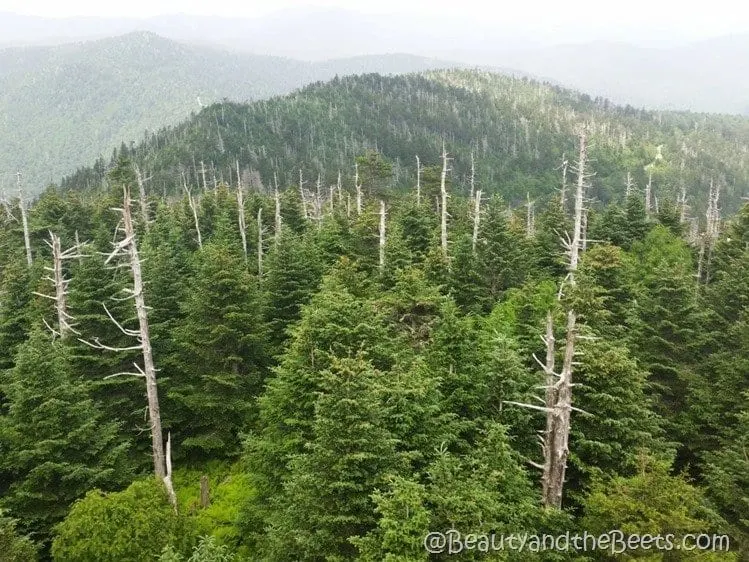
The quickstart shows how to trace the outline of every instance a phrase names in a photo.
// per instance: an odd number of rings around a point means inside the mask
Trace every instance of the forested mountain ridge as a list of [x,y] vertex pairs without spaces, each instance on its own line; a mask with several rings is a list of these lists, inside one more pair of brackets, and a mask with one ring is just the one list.
[[30,200],[19,197],[0,199],[0,540],[15,562],[228,561],[426,561],[454,558],[425,536],[455,528],[463,537],[459,559],[588,562],[628,559],[644,553],[628,540],[621,555],[587,549],[482,552],[467,536],[609,534],[670,536],[676,550],[684,536],[702,537],[695,551],[649,552],[655,559],[739,561],[749,552],[749,378],[749,205],[738,206],[744,184],[746,123],[739,119],[640,112],[533,82],[474,72],[450,71],[396,78],[368,75],[315,84],[287,97],[252,104],[216,103],[186,123],[129,147]]
[[184,44],[145,32],[134,32],[126,35],[93,41],[47,47],[6,48],[0,51],[0,150],[0,189],[14,185],[16,169],[25,171],[25,185],[34,192],[103,154],[107,154],[123,140],[141,138],[144,132],[179,123],[201,107],[225,98],[237,101],[259,99],[290,92],[311,82],[330,79],[337,75],[366,72],[401,73],[456,65],[448,62],[407,55],[377,55],[312,63],[284,58],[232,52],[213,47]]
[[[640,188],[651,182],[654,200],[675,202],[684,189],[696,212],[703,214],[711,180],[721,185],[721,203],[734,210],[749,191],[749,118],[670,112],[651,112],[616,106],[604,100],[532,81],[479,71],[436,71],[425,74],[389,77],[375,75],[347,77],[306,87],[291,95],[247,104],[219,103],[205,109],[182,124],[151,135],[127,152],[153,176],[153,189],[171,191],[181,184],[183,174],[189,184],[202,186],[201,165],[206,167],[208,183],[233,177],[237,160],[248,175],[251,169],[265,186],[273,184],[274,174],[282,186],[297,183],[300,168],[307,179],[315,180],[320,173],[323,185],[334,184],[340,171],[347,182],[353,181],[353,159],[368,148],[375,149],[394,164],[393,186],[402,187],[415,183],[416,155],[429,166],[436,163],[444,139],[453,158],[453,180],[466,193],[473,153],[476,182],[486,190],[500,193],[511,201],[549,195],[558,185],[563,156],[572,154],[575,125],[583,120],[591,123],[592,156],[598,165],[591,195],[604,202],[622,197],[629,173]],[[99,186],[110,162],[103,158],[94,168],[84,169],[62,181],[65,187]]]

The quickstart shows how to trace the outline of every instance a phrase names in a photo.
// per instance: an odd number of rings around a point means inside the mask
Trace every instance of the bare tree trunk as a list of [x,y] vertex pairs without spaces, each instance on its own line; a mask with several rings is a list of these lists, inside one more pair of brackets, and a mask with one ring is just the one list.
[[443,140],[442,159],[443,163],[441,175],[441,203],[440,207],[441,225],[441,245],[443,254],[447,259],[448,255],[447,219],[447,202],[448,196],[446,186],[446,179],[448,171],[448,159]]
[[358,162],[355,165],[355,176],[354,181],[355,179],[356,201],[356,205],[357,215],[361,215],[362,209],[362,202],[363,196],[362,191],[362,187],[359,181]]
[[526,238],[532,238],[535,234],[535,219],[533,206],[533,202],[531,201],[529,193],[527,193],[527,206],[526,229]]
[[471,163],[470,186],[470,198],[473,198],[475,193],[475,165],[474,154],[472,150],[471,155]]
[[247,263],[248,255],[247,237],[246,228],[246,220],[243,195],[243,188],[241,182],[240,168],[238,160],[236,161],[237,177],[237,194],[238,216],[238,224],[242,243],[244,259]]
[[680,207],[680,224],[685,223],[687,218],[687,200],[686,187],[683,183],[681,187],[681,192],[679,201]]
[[123,185],[123,207],[122,211],[125,240],[120,244],[123,250],[127,251],[133,278],[133,295],[139,326],[139,338],[144,363],[143,374],[145,378],[149,418],[151,427],[152,447],[155,475],[163,480],[167,476],[166,465],[157,386],[156,371],[153,359],[149,330],[147,311],[144,296],[144,287],[139,256],[131,213],[131,203],[129,186]]
[[194,223],[196,229],[198,245],[202,250],[202,239],[199,222],[196,203],[189,190],[187,186],[186,180],[183,173],[183,188],[187,195],[188,199],[188,203],[193,215]]
[[258,267],[258,279],[262,282],[263,272],[263,235],[262,212],[262,206],[258,210],[257,218],[258,228],[258,247],[257,251]]
[[77,242],[75,246],[65,251],[62,250],[60,237],[50,231],[50,241],[45,241],[52,251],[53,267],[45,267],[46,270],[52,273],[52,277],[45,278],[53,284],[55,292],[54,297],[41,293],[33,292],[37,295],[54,301],[57,318],[57,331],[53,328],[43,319],[45,324],[55,336],[59,336],[63,341],[71,332],[78,334],[73,328],[70,322],[73,318],[67,312],[67,291],[69,280],[64,277],[63,264],[65,260],[74,259],[82,260],[83,256],[79,252],[81,244]]
[[473,223],[472,246],[472,251],[475,256],[476,253],[477,245],[480,226],[481,210],[481,206],[482,190],[476,190],[474,198],[474,210]]
[[379,268],[381,272],[384,271],[385,263],[386,232],[386,210],[385,203],[382,199],[380,202],[380,217],[379,240]]
[[567,182],[567,175],[568,167],[569,163],[564,153],[562,159],[562,183],[560,191],[560,204],[563,211],[567,210],[566,209],[566,204]]
[[[569,452],[568,445],[572,404],[572,380],[577,330],[577,318],[574,310],[568,309],[564,361],[561,373],[557,375],[545,368],[548,383],[555,375],[559,378],[553,383],[553,406],[546,406],[547,418],[547,432],[544,447],[545,461],[544,465],[543,502],[546,507],[561,508],[566,471],[566,465]],[[580,135],[580,149],[577,167],[577,183],[575,197],[574,228],[572,239],[566,243],[569,257],[568,272],[568,282],[574,288],[580,253],[583,246],[584,193],[589,175],[586,170],[587,160],[587,149],[586,136],[583,131]],[[547,315],[547,367],[551,362],[549,355],[553,332],[549,338],[550,321]],[[547,387],[547,399],[550,397]]]
[[280,243],[282,227],[281,202],[277,186],[274,193],[275,203],[275,227],[274,238],[275,244]]
[[171,447],[171,440],[170,433],[168,433],[166,445],[165,464],[166,472],[163,478],[163,480],[169,500],[173,507],[176,514],[177,512],[177,500],[173,485],[172,476]]
[[652,170],[649,173],[649,179],[645,191],[645,206],[647,220],[651,218],[652,210],[652,205],[651,201],[652,195]]
[[417,168],[417,183],[416,187],[417,205],[419,208],[421,205],[421,166],[419,157],[417,154],[416,158]]
[[150,226],[148,203],[145,188],[145,181],[150,178],[143,178],[143,177],[138,166],[134,166],[139,190],[139,200],[141,215],[141,219],[144,225],[145,230],[148,231]]
[[553,325],[553,316],[551,311],[547,311],[546,333],[543,339],[546,349],[546,357],[545,362],[542,366],[546,375],[544,404],[547,412],[546,427],[542,442],[542,449],[544,456],[542,483],[544,497],[546,497],[546,491],[550,482],[551,467],[552,467],[550,452],[552,448],[552,436],[554,428],[553,419],[550,413],[552,412],[557,400],[556,390],[555,359],[555,341]]
[[342,178],[342,175],[340,170],[338,171],[337,182],[337,186],[336,184],[339,205],[343,204]]
[[28,266],[33,265],[33,261],[30,238],[27,209],[23,195],[23,190],[21,184],[21,173],[20,170],[17,174],[17,186],[19,197],[19,209],[21,214],[24,237],[24,241]]
[[206,170],[203,160],[199,163],[201,164],[201,168],[200,172],[202,177],[203,191],[207,192]]
[[209,483],[208,476],[204,474],[200,479],[200,504],[201,508],[207,508],[210,504],[210,498]]
[[309,216],[304,188],[303,172],[300,168],[299,173],[299,189],[303,214],[305,219],[309,219]]
[[634,192],[635,186],[634,181],[630,172],[628,170],[627,174],[625,190],[625,198],[628,199],[631,197],[633,190]]

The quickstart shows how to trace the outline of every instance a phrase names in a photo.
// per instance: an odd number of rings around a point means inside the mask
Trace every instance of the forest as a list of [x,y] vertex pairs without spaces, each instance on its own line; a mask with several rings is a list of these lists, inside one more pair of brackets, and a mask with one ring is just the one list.
[[[224,561],[631,560],[745,560],[749,554],[749,208],[749,121],[736,117],[638,111],[537,82],[455,70],[391,78],[371,75],[333,79],[266,102],[214,104],[184,123],[123,147],[31,198],[19,172],[16,192],[0,199],[0,561]],[[598,552],[576,550],[427,552],[425,536],[453,529],[461,533],[562,535],[571,532],[730,537],[730,550]]]

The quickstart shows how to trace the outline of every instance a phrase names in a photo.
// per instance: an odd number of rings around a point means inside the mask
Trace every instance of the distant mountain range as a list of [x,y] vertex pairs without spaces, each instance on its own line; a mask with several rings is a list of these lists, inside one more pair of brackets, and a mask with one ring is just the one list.
[[179,122],[203,106],[225,98],[235,101],[247,101],[287,93],[311,82],[327,80],[337,75],[374,72],[384,74],[399,74],[460,65],[456,63],[400,54],[361,57],[312,63],[284,58],[231,52],[212,47],[183,44],[148,32],[137,32],[113,38],[47,47],[19,47],[0,50],[0,189],[7,189],[14,183],[16,170],[22,170],[29,189],[37,190],[121,143],[141,140],[146,132]]
[[[61,19],[22,16],[0,12],[0,44],[20,44],[60,42],[115,35],[142,29],[182,42],[211,44],[230,50],[316,61],[377,53],[404,53],[459,62],[472,66],[511,68],[598,96],[605,96],[618,103],[653,109],[672,109],[749,115],[749,34],[692,42],[674,37],[673,32],[658,28],[655,22],[641,21],[635,31],[623,24],[614,29],[594,30],[607,41],[590,42],[591,32],[569,26],[546,33],[528,34],[530,23],[524,22],[524,32],[518,22],[477,22],[460,13],[442,15],[438,13],[406,14],[397,16],[369,15],[343,9],[295,9],[252,19],[179,15],[167,15],[144,19],[73,18]],[[639,37],[637,45],[621,42],[622,37]]]

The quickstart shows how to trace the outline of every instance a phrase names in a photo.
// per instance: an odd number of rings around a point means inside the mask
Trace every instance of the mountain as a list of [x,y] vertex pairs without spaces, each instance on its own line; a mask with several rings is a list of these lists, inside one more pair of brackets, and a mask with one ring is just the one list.
[[63,41],[120,34],[138,29],[147,30],[178,41],[215,45],[230,50],[310,60],[322,60],[386,52],[407,52],[415,55],[457,61],[472,66],[511,68],[624,104],[647,108],[740,114],[749,114],[749,33],[704,40],[678,34],[673,26],[669,29],[659,28],[656,22],[639,21],[634,27],[624,21],[611,28],[580,29],[574,25],[559,25],[552,29],[534,29],[530,21],[496,21],[488,17],[480,19],[469,13],[442,15],[436,11],[420,13],[405,11],[397,17],[365,14],[353,10],[308,8],[281,11],[254,18],[206,16],[175,14],[142,19],[90,18],[51,19],[0,13],[0,41],[12,44]]
[[607,97],[617,102],[642,107],[749,115],[749,34],[714,39],[668,48],[638,47],[622,43],[601,42],[506,52],[491,59],[492,63],[520,68],[529,73],[549,77],[571,87],[593,94]]
[[118,146],[122,142],[142,138],[144,132],[177,123],[205,105],[224,98],[240,101],[258,99],[289,92],[311,82],[329,79],[337,75],[366,72],[401,73],[458,65],[452,63],[403,54],[368,56],[312,63],[284,58],[236,53],[212,47],[183,44],[146,32],[137,32],[95,41],[43,47],[23,47],[0,50],[0,188],[14,184],[16,170],[23,171],[27,188],[35,190]]
[[[456,188],[467,191],[472,159],[474,155],[477,183],[486,193],[499,192],[512,202],[551,195],[560,184],[562,157],[574,154],[578,127],[586,122],[591,130],[591,155],[596,173],[590,194],[602,202],[620,198],[629,172],[641,190],[651,180],[655,202],[675,202],[684,187],[695,213],[702,214],[711,180],[721,186],[721,204],[734,209],[749,191],[749,118],[670,112],[651,112],[616,106],[606,100],[530,80],[479,71],[455,70],[387,77],[374,74],[341,78],[308,86],[290,95],[246,104],[224,102],[208,107],[178,126],[166,128],[123,153],[131,157],[153,178],[149,188],[159,193],[180,190],[181,177],[194,186],[208,187],[235,178],[237,163],[257,189],[278,180],[281,187],[297,184],[300,169],[311,186],[319,176],[322,188],[336,183],[340,171],[347,186],[352,184],[354,159],[374,148],[393,164],[394,187],[412,188],[415,183],[415,156],[427,167],[438,165],[443,141],[452,158],[451,179]],[[65,188],[98,188],[111,161],[102,158],[95,166],[82,169],[62,182]]]

